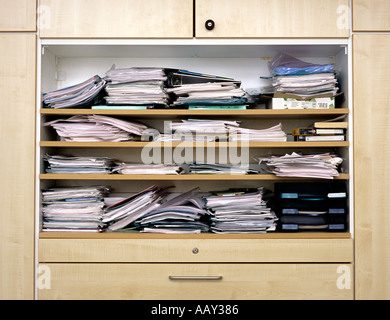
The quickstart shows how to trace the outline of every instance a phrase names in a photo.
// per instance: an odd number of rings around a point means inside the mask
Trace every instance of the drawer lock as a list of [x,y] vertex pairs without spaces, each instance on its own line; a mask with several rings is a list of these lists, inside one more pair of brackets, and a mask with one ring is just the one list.
[[193,254],[197,254],[199,251],[199,249],[195,247],[195,248],[192,249]]

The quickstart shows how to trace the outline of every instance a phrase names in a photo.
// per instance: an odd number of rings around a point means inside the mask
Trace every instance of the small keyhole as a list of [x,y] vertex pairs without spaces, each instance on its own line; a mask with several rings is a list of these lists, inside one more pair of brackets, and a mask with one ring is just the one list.
[[199,252],[198,248],[193,248],[192,251],[195,255],[196,254]]

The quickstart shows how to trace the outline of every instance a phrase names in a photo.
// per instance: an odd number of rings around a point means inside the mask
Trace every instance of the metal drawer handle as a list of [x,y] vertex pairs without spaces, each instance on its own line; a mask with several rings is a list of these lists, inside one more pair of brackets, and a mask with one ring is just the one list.
[[172,280],[222,280],[223,277],[221,276],[169,276],[169,279]]

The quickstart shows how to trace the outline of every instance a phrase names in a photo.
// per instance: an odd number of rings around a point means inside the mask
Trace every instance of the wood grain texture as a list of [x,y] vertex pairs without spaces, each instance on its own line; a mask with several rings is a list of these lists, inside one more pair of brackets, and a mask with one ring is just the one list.
[[0,243],[0,299],[32,299],[34,292],[33,286],[34,276],[34,225],[35,151],[35,78],[36,36],[32,34],[1,34],[0,39],[1,55],[0,72],[0,93],[1,97],[0,120],[0,141],[2,149],[0,169],[1,178],[0,191],[1,206]]
[[[188,239],[180,239],[168,238],[160,235],[159,239],[142,237],[130,239],[113,238],[57,239],[39,239],[39,262],[179,262],[282,262],[344,262],[352,262],[353,254],[352,239],[311,239],[275,238],[263,239],[239,238],[202,238],[196,237]],[[197,255],[192,252],[193,248],[199,249]]]
[[[47,277],[46,287],[42,286],[38,294],[39,300],[52,299],[120,299],[175,300],[196,299],[200,300],[223,299],[235,300],[240,299],[248,300],[271,299],[307,299],[314,300],[318,299],[351,300],[353,296],[353,289],[350,279],[353,275],[351,265],[325,264],[305,264],[301,265],[293,264],[46,264],[42,266],[42,274]],[[222,280],[170,280],[168,276],[220,276]],[[346,282],[340,281],[341,277],[348,278]]]
[[193,34],[193,0],[113,0],[109,1],[103,0],[42,0],[39,4],[45,8],[46,14],[40,21],[40,37],[45,38],[191,38]]
[[[349,37],[349,0],[275,0],[271,1],[265,0],[244,0],[240,1],[232,0],[196,0],[196,37],[205,38],[249,38],[253,37],[266,38],[270,37],[273,38],[285,37],[296,38],[308,38],[312,37],[321,38],[345,38]],[[205,22],[210,19],[215,22],[215,28],[210,31],[205,28]]]
[[390,168],[389,164],[390,150],[389,140],[390,134],[390,93],[389,89],[390,75],[390,61],[389,57],[390,45],[390,35],[353,35],[354,54],[354,160],[355,172],[354,176],[355,192],[355,236],[356,292],[357,299],[390,299],[390,217],[389,213],[390,205]]
[[353,0],[353,31],[390,31],[390,1],[386,0]]
[[37,16],[37,0],[0,0],[0,31],[17,31],[21,32],[36,31],[37,25],[36,26]]

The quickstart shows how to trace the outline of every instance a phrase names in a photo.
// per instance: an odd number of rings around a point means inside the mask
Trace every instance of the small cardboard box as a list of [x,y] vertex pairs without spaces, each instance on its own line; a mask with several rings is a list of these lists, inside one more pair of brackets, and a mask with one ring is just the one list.
[[274,94],[276,95],[272,99],[272,109],[335,109],[335,98],[332,96],[324,97],[326,96],[314,96],[304,99],[291,95]]

